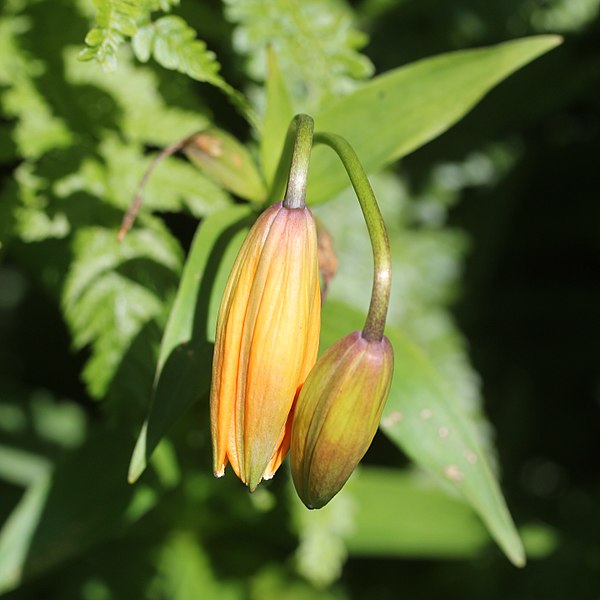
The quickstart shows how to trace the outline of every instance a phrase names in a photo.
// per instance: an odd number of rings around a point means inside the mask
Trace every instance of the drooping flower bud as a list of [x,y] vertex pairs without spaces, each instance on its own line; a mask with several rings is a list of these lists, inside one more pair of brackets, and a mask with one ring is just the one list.
[[316,360],[320,327],[320,295],[318,273],[316,228],[311,212],[307,207],[288,209],[281,202],[273,205],[261,215],[250,231],[237,257],[225,290],[218,317],[211,392],[211,423],[215,476],[222,476],[228,461],[241,480],[254,490],[261,480],[271,478],[289,449],[291,427],[290,415],[297,392]]
[[393,349],[387,338],[371,341],[364,338],[361,332],[353,332],[340,340],[327,350],[314,366],[306,380],[298,397],[293,424],[290,455],[293,479],[298,495],[308,508],[319,508],[327,504],[343,486],[369,447],[377,430],[391,383],[393,368]]

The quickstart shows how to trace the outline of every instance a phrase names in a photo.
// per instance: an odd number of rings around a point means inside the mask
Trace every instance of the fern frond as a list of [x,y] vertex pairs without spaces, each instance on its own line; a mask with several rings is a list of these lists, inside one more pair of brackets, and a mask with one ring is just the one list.
[[116,54],[119,47],[126,39],[134,36],[140,26],[149,21],[151,12],[158,10],[168,11],[171,6],[178,4],[178,0],[93,0],[97,9],[96,18],[96,26],[87,34],[85,41],[88,47],[81,51],[79,56],[80,60],[97,60],[108,71],[114,70],[116,66]]
[[220,74],[220,65],[214,53],[208,49],[204,41],[197,38],[196,31],[192,28],[180,17],[171,15],[160,18],[154,22],[138,30],[133,40],[132,46],[137,58],[144,63],[152,57],[163,67],[183,73],[197,81],[208,83],[222,90],[234,103],[250,121],[254,120],[250,106],[243,95],[229,84],[225,80]]
[[370,76],[373,71],[373,66],[369,59],[357,51],[368,42],[366,35],[354,28],[351,11],[341,2],[334,0],[273,0],[269,2],[262,0],[225,0],[227,7],[226,16],[237,25],[233,41],[237,50],[248,57],[247,67],[251,78],[261,81],[265,79],[266,69],[266,49],[269,45],[275,50],[281,70],[286,73],[286,81],[292,96],[296,101],[295,110],[315,112],[325,99],[346,93],[355,87],[357,82]]

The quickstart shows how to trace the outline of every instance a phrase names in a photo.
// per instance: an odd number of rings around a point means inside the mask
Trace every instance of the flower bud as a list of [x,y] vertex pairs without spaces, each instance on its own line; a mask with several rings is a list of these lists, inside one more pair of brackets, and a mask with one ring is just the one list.
[[318,273],[316,227],[309,208],[288,209],[280,202],[267,209],[253,226],[240,250],[227,283],[218,316],[214,355],[211,394],[211,423],[215,476],[222,476],[228,461],[241,480],[254,490],[261,480],[271,478],[283,460],[289,447],[291,427],[290,415],[297,392],[316,360],[320,327],[320,295]]
[[377,430],[391,383],[393,367],[393,352],[391,344],[385,337],[379,341],[370,341],[363,338],[361,332],[354,332],[344,337],[327,350],[314,366],[306,380],[298,397],[293,424],[290,456],[294,484],[301,499],[308,508],[322,508],[341,489],[369,447]]

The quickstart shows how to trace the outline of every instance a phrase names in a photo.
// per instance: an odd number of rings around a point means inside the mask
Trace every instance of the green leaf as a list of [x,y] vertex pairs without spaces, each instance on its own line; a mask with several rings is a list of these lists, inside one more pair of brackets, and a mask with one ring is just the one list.
[[149,413],[138,438],[131,460],[128,477],[130,482],[136,481],[144,470],[150,457],[161,439],[176,420],[184,414],[192,404],[208,392],[211,377],[212,345],[214,338],[216,315],[228,274],[244,236],[251,212],[248,207],[236,206],[214,214],[203,221],[197,230],[162,340],[156,373],[153,397]]
[[240,197],[255,202],[260,203],[264,201],[267,191],[249,151],[233,136],[222,130],[212,127],[197,134],[184,148],[185,154],[219,185]]
[[[83,159],[79,170],[56,182],[54,190],[59,197],[66,197],[81,191],[87,192],[123,210],[129,206],[143,177],[155,156],[146,156],[138,144],[125,144],[115,136],[110,135],[101,141],[98,149],[102,162],[92,158]],[[169,157],[161,162],[154,171],[143,191],[144,206],[143,210],[155,210],[175,213],[185,207],[195,216],[201,217],[224,208],[232,200],[228,194],[187,161]]]
[[[381,425],[382,431],[416,463],[435,475],[438,480],[453,488],[466,499],[483,520],[492,536],[515,565],[522,566],[525,562],[523,547],[498,486],[472,424],[466,415],[458,408],[450,387],[443,380],[426,355],[399,330],[388,326],[386,333],[394,348],[394,374],[391,388]],[[329,345],[344,334],[362,327],[365,317],[341,303],[328,302],[324,305],[322,339],[323,345]]]
[[[345,538],[350,554],[378,556],[463,557],[473,557],[489,540],[487,532],[468,505],[448,494],[422,474],[372,467],[362,467],[351,478],[342,493],[347,494],[353,505],[353,519],[349,534]],[[336,504],[332,503],[332,510],[336,510]]]
[[31,21],[25,17],[5,17],[0,20],[0,87],[8,86],[7,90],[1,90],[0,105],[6,116],[18,119],[12,131],[13,141],[20,154],[27,158],[37,158],[52,149],[66,147],[74,140],[66,121],[54,114],[50,99],[38,90],[38,79],[43,71],[42,65],[23,49],[23,37],[31,28]]
[[22,578],[22,571],[27,559],[29,548],[42,515],[49,490],[51,480],[50,476],[45,476],[29,486],[18,504],[9,516],[0,530],[0,595],[18,586]]
[[[425,350],[430,359],[452,389],[452,398],[476,427],[479,441],[484,445],[489,459],[495,464],[491,426],[482,411],[481,384],[479,377],[470,363],[467,346],[447,307],[455,298],[460,285],[463,260],[468,247],[468,240],[464,232],[439,225],[434,227],[415,226],[414,210],[418,200],[410,193],[407,183],[394,173],[385,172],[372,175],[370,179],[388,230],[393,266],[393,280],[387,324],[399,328]],[[328,298],[339,300],[361,312],[369,306],[371,290],[369,285],[356,285],[357,281],[371,281],[373,266],[372,252],[363,216],[353,190],[349,188],[333,199],[314,208],[315,215],[326,227],[333,239],[333,245],[338,261],[338,269],[329,287]]]
[[[208,50],[204,41],[196,38],[196,32],[181,17],[173,16],[165,16],[152,23],[154,36],[151,45],[152,56],[163,67],[183,73],[195,80],[208,83],[222,90],[251,122],[255,119],[253,112],[244,96],[225,81],[219,73],[220,65],[212,51]],[[142,56],[149,42],[145,39],[137,42],[138,51],[142,48]],[[141,35],[147,38],[148,34],[145,29]]]
[[475,433],[463,413],[458,411],[453,403],[445,400],[449,392],[448,387],[435,370],[426,355],[416,346],[398,331],[390,331],[389,337],[393,345],[395,354],[395,367],[392,388],[382,421],[382,429],[392,440],[401,445],[407,454],[419,464],[427,468],[439,478],[451,483],[456,490],[463,495],[478,513],[494,538],[512,562],[519,567],[525,565],[525,557],[522,545],[499,488]]
[[237,50],[248,57],[248,72],[252,79],[263,81],[266,76],[266,50],[271,46],[276,53],[294,104],[294,111],[313,112],[328,100],[351,91],[359,81],[372,75],[373,67],[369,59],[357,51],[367,43],[367,36],[353,27],[353,13],[344,3],[333,0],[278,0],[267,2],[260,0],[226,0],[226,16],[238,25],[234,39],[234,44]]
[[266,84],[266,106],[261,130],[260,153],[263,172],[268,188],[272,183],[283,148],[288,127],[294,114],[289,95],[282,73],[278,65],[275,51],[269,47],[268,54],[268,62]]
[[82,447],[68,453],[52,472],[30,485],[0,531],[0,593],[12,589],[25,580],[80,555],[90,547],[107,538],[119,534],[155,506],[164,488],[155,477],[149,477],[141,487],[133,488],[125,482],[127,447],[131,444],[129,432],[104,426],[97,427]]
[[[190,89],[188,102],[193,101],[193,110],[170,105],[161,94],[159,77],[148,67],[135,65],[131,57],[126,54],[120,57],[119,67],[114,73],[108,74],[98,65],[84,64],[77,60],[74,48],[65,48],[65,71],[67,80],[77,87],[92,86],[110,96],[116,106],[110,113],[110,118],[114,119],[123,136],[129,141],[156,146],[165,146],[205,128],[210,122],[196,96]],[[90,107],[86,107],[85,122],[90,123],[99,120],[102,129],[106,128],[109,115],[101,112],[99,116]]]
[[83,375],[92,396],[100,398],[105,394],[111,381],[122,364],[123,358],[146,325],[162,314],[169,289],[174,287],[181,260],[179,247],[162,226],[154,221],[152,227],[131,230],[122,244],[117,243],[115,230],[96,227],[84,228],[77,233],[74,245],[75,257],[66,281],[63,296],[64,312],[73,335],[73,343],[77,349],[92,343],[92,356],[85,368]]
[[223,600],[232,600],[244,597],[241,588],[234,584],[224,584],[217,579],[206,552],[199,544],[191,532],[178,532],[173,535],[164,546],[158,560],[158,580],[157,587],[160,591],[160,597],[176,600],[194,600],[200,598],[213,598]]
[[117,59],[116,55],[119,47],[127,38],[135,35],[140,25],[149,20],[151,12],[160,8],[164,11],[172,5],[178,4],[178,0],[93,0],[97,9],[96,18],[96,26],[86,35],[85,42],[88,47],[82,50],[79,55],[80,60],[86,61],[96,59],[108,72],[115,71]]
[[[562,39],[556,36],[535,36],[480,49],[454,52],[415,62],[377,77],[350,95],[328,104],[315,118],[315,126],[317,130],[334,132],[345,137],[353,145],[367,172],[373,172],[406,155],[442,133],[464,116],[493,87],[525,64],[558,45]],[[320,202],[328,199],[348,185],[347,176],[335,154],[327,148],[315,148],[309,176],[308,198],[313,202]]]

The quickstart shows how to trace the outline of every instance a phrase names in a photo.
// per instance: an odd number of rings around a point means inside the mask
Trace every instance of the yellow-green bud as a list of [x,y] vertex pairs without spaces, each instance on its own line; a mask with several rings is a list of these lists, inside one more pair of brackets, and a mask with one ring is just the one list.
[[327,350],[314,366],[307,378],[298,397],[293,422],[290,454],[293,479],[298,494],[307,508],[322,508],[341,489],[369,447],[377,430],[391,383],[393,368],[393,349],[386,336],[376,342],[363,339],[361,332],[353,332],[340,340]]

